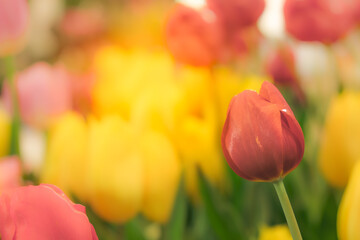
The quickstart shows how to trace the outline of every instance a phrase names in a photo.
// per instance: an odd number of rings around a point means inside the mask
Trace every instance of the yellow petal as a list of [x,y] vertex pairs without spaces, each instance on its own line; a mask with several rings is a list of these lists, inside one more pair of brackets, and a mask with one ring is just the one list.
[[350,179],[346,188],[339,207],[337,223],[338,233],[339,240],[355,240],[360,239],[360,230],[359,226],[360,222],[360,161],[356,163],[356,164],[351,174]]
[[265,227],[260,230],[260,233],[259,240],[292,240],[292,237],[288,228],[286,225],[276,225],[278,226],[269,227]]
[[90,125],[89,162],[89,183],[91,196],[90,203],[96,213],[107,221],[123,223],[135,216],[140,211],[143,189],[143,163],[141,154],[138,149],[138,139],[132,126],[117,116],[108,116],[99,121],[93,120]]
[[6,156],[7,155],[9,150],[10,134],[10,119],[7,113],[2,109],[0,109],[0,157]]
[[50,130],[49,137],[49,145],[45,164],[41,176],[41,181],[45,183],[50,183],[58,186],[65,192],[74,194],[82,200],[86,200],[86,188],[87,178],[86,174],[87,160],[87,138],[88,136],[86,123],[80,115],[76,113],[67,113],[58,120],[54,127]]
[[144,189],[143,212],[145,216],[152,220],[162,223],[166,223],[172,211],[174,199],[177,192],[180,173],[181,168],[177,154],[171,142],[162,134],[158,132],[148,131],[142,138],[141,144],[144,160]]
[[338,187],[344,187],[348,180],[351,170],[358,159],[360,159],[360,123],[360,93],[350,92],[344,92],[333,100],[327,113],[323,139],[319,152],[319,165],[324,175],[329,182],[331,184]]

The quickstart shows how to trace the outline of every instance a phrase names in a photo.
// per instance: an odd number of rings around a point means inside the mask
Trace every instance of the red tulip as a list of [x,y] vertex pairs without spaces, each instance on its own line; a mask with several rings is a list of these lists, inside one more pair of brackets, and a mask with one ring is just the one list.
[[27,0],[0,0],[0,56],[5,56],[13,54],[20,50],[23,46],[27,27],[29,22],[28,19],[28,11]]
[[350,5],[346,5],[341,1],[331,2],[328,0],[286,0],[284,6],[284,13],[286,30],[294,37],[302,41],[317,41],[329,44],[336,41],[345,35],[354,25],[354,19]]
[[91,38],[97,37],[99,35],[103,32],[105,26],[105,22],[104,17],[102,13],[99,9],[93,8],[95,9],[78,9],[74,8],[67,11],[60,24],[61,33],[71,40],[85,40]]
[[222,134],[222,146],[225,157],[228,163],[236,174],[248,180],[257,181],[273,181],[283,178],[299,164],[302,158],[304,151],[304,137],[301,128],[296,119],[292,111],[283,97],[274,85],[268,82],[264,82],[258,95],[255,91],[246,90],[234,97],[231,101]]
[[215,14],[209,8],[195,9],[179,4],[174,9],[167,22],[166,31],[166,38],[168,47],[174,58],[180,62],[197,66],[208,66],[213,64],[219,60],[223,45],[223,34],[221,26]]
[[266,60],[266,71],[274,80],[274,82],[280,85],[290,87],[295,93],[297,98],[301,103],[305,103],[305,95],[301,88],[298,80],[296,75],[295,66],[295,58],[294,53],[289,46],[284,45],[279,47],[276,51],[270,53]]
[[24,239],[31,240],[46,240],[50,239],[57,240],[61,240],[65,239],[70,240],[94,240],[98,239],[95,230],[87,218],[84,206],[71,202],[60,189],[52,185],[47,185],[43,184],[38,186],[32,186],[20,187],[4,192],[0,198],[0,233],[2,240]]
[[262,13],[265,7],[265,0],[207,0],[209,8],[213,10],[219,17],[222,21],[225,27],[228,31],[232,31],[249,26],[255,24]]

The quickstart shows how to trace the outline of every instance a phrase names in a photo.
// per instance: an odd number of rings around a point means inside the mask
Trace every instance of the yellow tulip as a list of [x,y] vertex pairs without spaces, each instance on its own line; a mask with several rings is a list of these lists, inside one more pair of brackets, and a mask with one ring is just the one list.
[[78,113],[68,113],[61,117],[50,131],[49,136],[48,150],[44,167],[42,170],[41,179],[42,182],[56,185],[62,189],[66,193],[73,193],[82,200],[86,199],[87,195],[86,191],[87,187],[86,175],[87,161],[87,139],[88,137],[87,126],[83,118]]
[[198,68],[185,68],[179,74],[180,87],[182,87],[183,95],[179,109],[176,118],[176,130],[174,136],[174,141],[178,149],[184,165],[186,186],[189,193],[196,202],[199,196],[197,181],[197,167],[201,168],[205,175],[213,185],[222,186],[224,179],[224,161],[221,155],[220,148],[220,139],[218,136],[218,121],[215,102],[211,84],[212,84],[210,70]]
[[144,179],[143,174],[144,168],[141,153],[138,149],[137,139],[133,127],[118,116],[107,116],[99,121],[93,119],[90,124],[89,143],[89,181],[90,203],[96,213],[100,216],[109,221],[123,223],[135,216],[140,211],[143,194],[143,185]]
[[149,219],[163,223],[166,223],[172,211],[174,199],[177,192],[181,167],[176,151],[169,139],[159,132],[151,131],[147,131],[142,138],[140,146],[143,153],[144,165],[144,196],[142,210],[143,214]]
[[288,228],[286,225],[276,225],[278,226],[269,227],[265,227],[260,230],[260,233],[259,240],[292,240],[292,237]]
[[217,98],[219,102],[219,112],[220,110],[219,116],[221,116],[220,122],[222,126],[225,121],[229,104],[232,97],[241,92],[247,89],[249,89],[259,92],[261,85],[265,80],[270,80],[265,77],[256,76],[252,76],[244,78],[245,77],[240,76],[233,71],[232,72],[229,68],[221,67],[214,70],[214,76],[216,80]]
[[351,171],[355,163],[360,157],[360,106],[360,93],[355,92],[345,91],[332,101],[326,117],[323,140],[320,147],[319,154],[319,165],[325,177],[329,182],[331,184],[338,187],[344,187],[348,180]]
[[94,66],[97,78],[93,92],[95,113],[99,115],[112,114],[118,114],[128,121],[133,104],[143,91],[154,85],[159,85],[170,80],[174,70],[174,65],[170,56],[164,51],[160,51],[149,52],[138,50],[126,50],[112,46],[99,49],[95,57]]
[[352,171],[348,184],[346,188],[339,207],[337,221],[337,227],[339,240],[355,240],[360,239],[360,230],[359,226],[360,222],[360,161],[356,163],[356,164]]
[[7,155],[9,151],[10,133],[10,118],[6,112],[2,109],[0,109],[0,157],[6,156]]

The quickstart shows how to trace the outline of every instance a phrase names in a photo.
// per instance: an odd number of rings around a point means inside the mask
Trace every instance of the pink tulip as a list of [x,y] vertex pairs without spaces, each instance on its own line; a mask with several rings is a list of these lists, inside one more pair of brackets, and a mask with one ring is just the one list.
[[25,35],[28,24],[28,11],[27,0],[0,0],[0,57],[1,57],[13,54],[21,50],[24,44]]
[[[17,75],[16,80],[17,93],[19,98],[20,114],[23,121],[30,125],[41,128],[46,128],[57,117],[61,114],[72,108],[71,90],[69,76],[63,67],[53,67],[45,63],[37,63]],[[10,93],[8,87],[5,85],[4,92],[4,99],[7,106],[11,108]]]
[[11,157],[7,157],[0,159],[0,194],[3,192],[8,190],[12,188],[19,187],[21,183],[21,169],[20,162],[18,158],[18,157],[13,156]]
[[3,193],[0,198],[0,233],[2,240],[24,239],[31,240],[46,240],[50,239],[57,240],[94,240],[98,239],[94,228],[86,216],[85,207],[79,204],[75,204],[58,188],[52,185],[42,184],[38,186],[32,186],[20,187],[12,189]]

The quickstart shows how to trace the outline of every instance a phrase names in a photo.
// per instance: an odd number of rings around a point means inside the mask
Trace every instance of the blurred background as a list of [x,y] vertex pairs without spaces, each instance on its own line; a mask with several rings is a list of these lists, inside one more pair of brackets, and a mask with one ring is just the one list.
[[[305,153],[302,162],[284,181],[304,239],[360,239],[360,233],[356,228],[360,223],[360,176],[352,171],[360,158],[360,28],[360,0],[180,0],[29,0],[23,28],[6,43],[6,35],[0,36],[0,57],[8,56],[9,42],[18,47],[10,61],[7,57],[0,65],[1,94],[0,119],[0,192],[9,186],[48,183],[58,186],[75,202],[86,206],[88,216],[100,239],[157,240],[197,239],[216,240],[238,239],[283,240],[291,239],[281,207],[272,184],[251,182],[241,179],[228,166],[221,150],[221,133],[231,97],[246,89],[259,90],[263,81],[273,82],[285,97],[301,126],[305,137]],[[14,84],[8,81],[9,76],[14,76]]]

